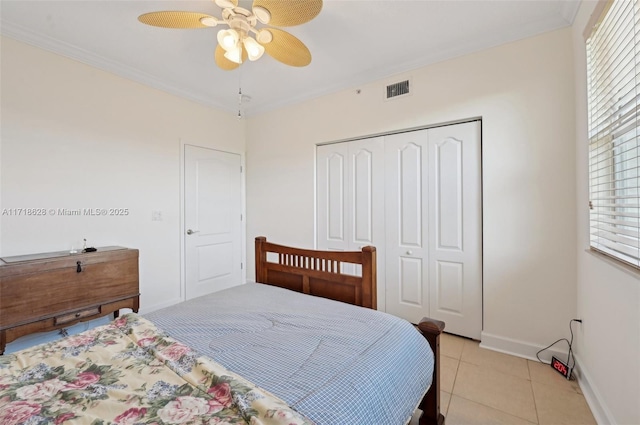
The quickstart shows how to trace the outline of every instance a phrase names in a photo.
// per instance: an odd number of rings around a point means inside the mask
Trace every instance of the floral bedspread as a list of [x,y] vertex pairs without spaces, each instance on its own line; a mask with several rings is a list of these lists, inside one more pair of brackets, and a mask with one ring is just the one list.
[[205,424],[298,425],[312,423],[276,397],[259,388],[210,359],[200,356],[188,347],[174,340],[158,330],[152,323],[132,312],[108,324],[64,339],[0,357],[0,425],[84,424],[97,425],[116,424],[120,425]]

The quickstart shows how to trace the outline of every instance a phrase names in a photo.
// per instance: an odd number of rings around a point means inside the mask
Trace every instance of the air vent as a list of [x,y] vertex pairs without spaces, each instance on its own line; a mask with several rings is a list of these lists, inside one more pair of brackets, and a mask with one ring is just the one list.
[[386,86],[386,99],[390,99],[399,96],[406,95],[410,93],[410,80],[405,80],[405,81],[394,83]]

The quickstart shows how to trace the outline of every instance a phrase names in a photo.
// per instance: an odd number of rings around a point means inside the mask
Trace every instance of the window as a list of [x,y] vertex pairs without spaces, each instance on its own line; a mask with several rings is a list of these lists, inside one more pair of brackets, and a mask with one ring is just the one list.
[[590,203],[590,247],[640,269],[640,112],[640,0],[614,0],[608,4],[586,42],[587,56],[588,112]]

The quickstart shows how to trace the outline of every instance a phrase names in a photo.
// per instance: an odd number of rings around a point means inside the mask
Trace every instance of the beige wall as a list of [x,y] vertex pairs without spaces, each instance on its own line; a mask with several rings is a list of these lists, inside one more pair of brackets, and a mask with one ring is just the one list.
[[[250,248],[256,235],[264,235],[275,242],[310,247],[314,247],[314,157],[316,144],[376,133],[473,117],[483,117],[484,291],[484,345],[532,357],[539,348],[568,335],[567,324],[576,315],[575,296],[575,144],[573,61],[570,29],[564,29],[419,69],[381,81],[354,88],[249,119],[247,123],[247,243]],[[412,96],[386,102],[382,99],[385,84],[412,77]]]
[[577,312],[584,322],[578,329],[576,355],[582,376],[581,385],[594,413],[601,424],[640,424],[640,272],[621,267],[599,255],[589,252],[588,193],[588,155],[585,53],[583,33],[594,7],[595,2],[583,2],[573,26],[573,38],[575,58],[576,112],[576,154],[578,187],[576,203],[577,245]]
[[[124,217],[0,216],[0,255],[66,250],[80,246],[84,237],[91,246],[122,245],[140,249],[141,309],[148,310],[180,300],[180,141],[244,154],[244,125],[231,115],[184,100],[8,38],[1,38],[1,111],[0,208],[129,208],[130,214]],[[162,211],[163,221],[151,221],[152,211]]]

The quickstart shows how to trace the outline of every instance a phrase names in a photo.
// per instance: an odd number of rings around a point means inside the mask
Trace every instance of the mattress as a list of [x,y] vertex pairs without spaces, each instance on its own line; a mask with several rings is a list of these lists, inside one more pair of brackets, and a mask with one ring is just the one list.
[[434,362],[432,352],[426,340],[410,323],[385,313],[261,284],[249,283],[194,299],[144,315],[173,337],[282,399],[293,408],[318,424],[336,425],[353,424],[406,424],[431,382]]

